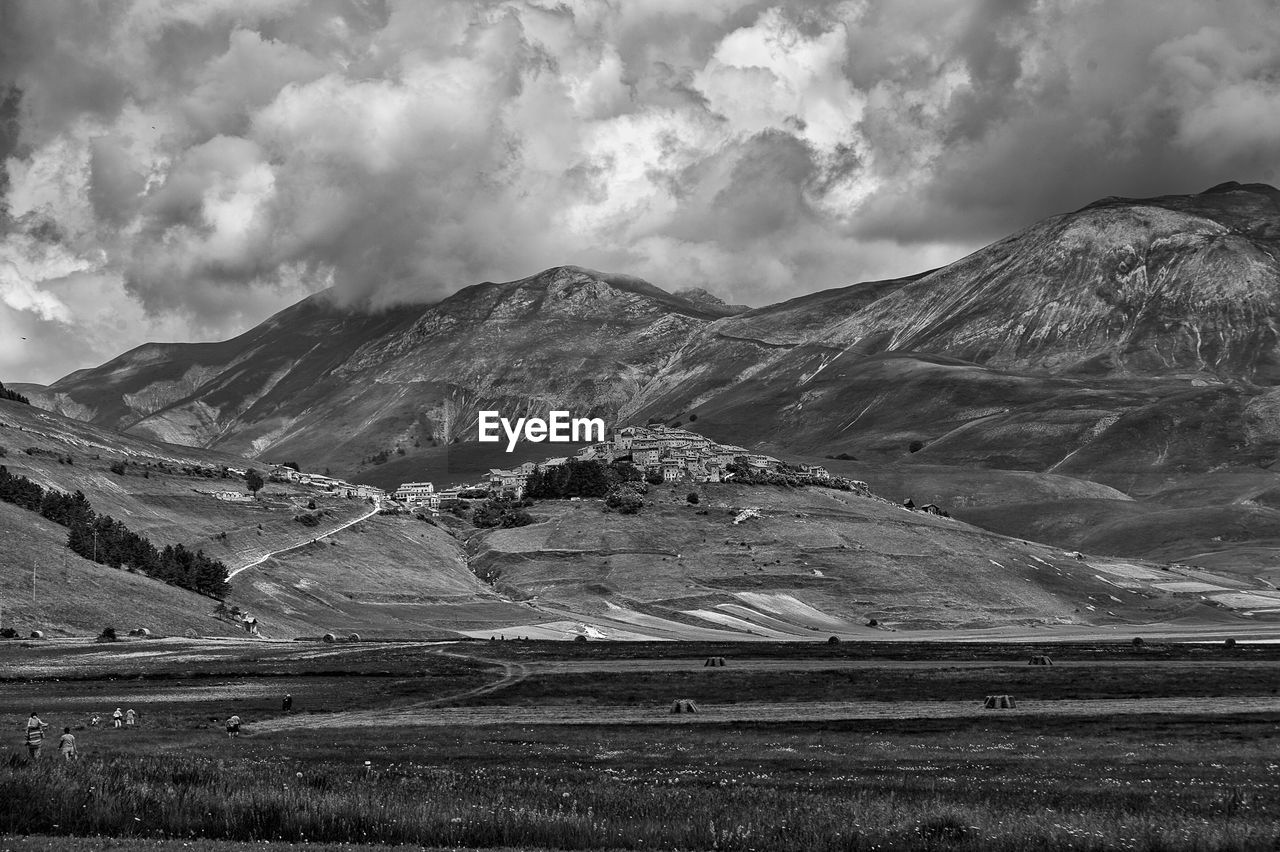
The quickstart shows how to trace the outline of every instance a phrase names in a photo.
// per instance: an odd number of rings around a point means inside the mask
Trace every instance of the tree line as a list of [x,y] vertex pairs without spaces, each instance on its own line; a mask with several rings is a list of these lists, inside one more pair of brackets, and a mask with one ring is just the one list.
[[205,555],[202,551],[191,551],[180,544],[157,548],[145,536],[135,532],[110,516],[97,514],[81,490],[70,494],[53,489],[45,489],[23,476],[10,473],[5,466],[0,465],[0,500],[40,514],[49,520],[69,529],[67,546],[83,558],[118,569],[125,568],[139,571],[152,578],[220,599],[229,592],[226,564]]
[[3,382],[0,382],[0,400],[8,400],[30,405],[29,399],[23,395],[15,391],[9,389],[4,386]]
[[532,499],[542,499],[597,498],[604,497],[624,482],[637,482],[643,480],[643,474],[629,461],[621,460],[608,464],[593,460],[580,460],[571,458],[563,465],[535,470],[527,479],[524,495]]

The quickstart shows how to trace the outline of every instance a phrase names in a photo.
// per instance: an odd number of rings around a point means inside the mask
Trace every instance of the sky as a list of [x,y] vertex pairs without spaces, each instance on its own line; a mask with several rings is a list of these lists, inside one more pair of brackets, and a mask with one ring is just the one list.
[[637,275],[671,291],[700,286],[733,303],[760,305],[824,288],[909,274],[944,264],[1037,221],[1105,197],[1197,192],[1227,180],[1280,184],[1280,19],[1271,0],[1165,0],[750,2],[743,0],[505,0],[494,2],[363,0],[4,0],[0,5],[0,380],[47,382],[151,340],[200,341],[232,337],[299,299],[327,288],[354,310],[437,300],[471,283],[517,279],[563,263]]

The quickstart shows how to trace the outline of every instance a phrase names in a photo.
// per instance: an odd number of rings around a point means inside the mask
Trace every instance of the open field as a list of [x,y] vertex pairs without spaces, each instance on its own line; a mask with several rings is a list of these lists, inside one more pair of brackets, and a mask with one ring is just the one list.
[[[118,644],[13,642],[0,645],[0,729],[17,734],[32,707],[51,725],[76,727],[82,759],[70,765],[50,753],[33,765],[21,758],[20,735],[0,744],[0,849],[60,852],[113,848],[208,850],[326,848],[325,843],[416,844],[427,848],[828,850],[889,849],[1271,849],[1280,837],[1275,718],[1280,712],[1280,644],[1100,643],[651,643],[469,642],[334,645],[161,640]],[[123,705],[141,712],[137,730],[87,729],[87,717]],[[983,710],[979,702],[989,693],[1014,694],[1016,710]],[[225,737],[220,720],[235,712],[247,723],[239,740]],[[674,698],[694,698],[702,712],[672,716],[667,708]],[[1031,652],[1052,654],[1054,666],[1027,666]],[[706,656],[725,656],[725,667],[704,667]],[[280,711],[286,691],[295,697],[293,713]]]

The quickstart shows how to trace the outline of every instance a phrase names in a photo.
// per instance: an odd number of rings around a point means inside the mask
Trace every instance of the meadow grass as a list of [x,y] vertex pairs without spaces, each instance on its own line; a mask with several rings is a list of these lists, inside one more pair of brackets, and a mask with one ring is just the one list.
[[1276,772],[1273,725],[1265,720],[1141,718],[1118,723],[1078,720],[854,725],[710,726],[682,729],[546,726],[307,732],[289,737],[224,740],[218,753],[103,754],[72,764],[47,758],[33,765],[14,758],[0,768],[0,835],[100,835],[121,838],[185,838],[561,849],[863,850],[878,849],[1030,850],[1035,849],[1273,849],[1279,839]]

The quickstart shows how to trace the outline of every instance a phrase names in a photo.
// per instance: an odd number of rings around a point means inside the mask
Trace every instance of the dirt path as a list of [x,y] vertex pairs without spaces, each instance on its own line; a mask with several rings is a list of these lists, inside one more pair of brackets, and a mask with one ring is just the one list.
[[502,670],[502,677],[474,688],[429,700],[384,710],[364,710],[319,714],[293,715],[266,720],[246,726],[247,730],[257,733],[274,732],[300,728],[305,729],[343,727],[376,727],[388,724],[388,720],[406,714],[409,718],[428,717],[445,705],[486,695],[520,683],[530,674],[525,664],[444,650],[431,650],[430,653],[492,666]]
[[344,530],[377,514],[380,509],[376,506],[371,511],[359,517],[301,543],[270,552],[228,573],[227,580],[229,581],[245,570],[261,564],[267,560],[283,553],[303,547]]
[[671,715],[666,706],[611,705],[601,706],[558,705],[542,707],[512,706],[466,707],[406,707],[379,713],[339,713],[269,721],[251,726],[255,734],[298,728],[318,728],[532,724],[563,725],[602,725],[728,724],[750,722],[873,721],[916,719],[942,719],[983,718],[995,724],[1010,717],[1080,717],[1105,718],[1120,715],[1163,714],[1228,715],[1247,713],[1280,713],[1280,697],[1211,698],[1174,698],[1086,700],[1070,699],[1020,702],[1016,709],[988,710],[973,701],[917,702],[757,702],[721,705],[700,705],[699,713]]

